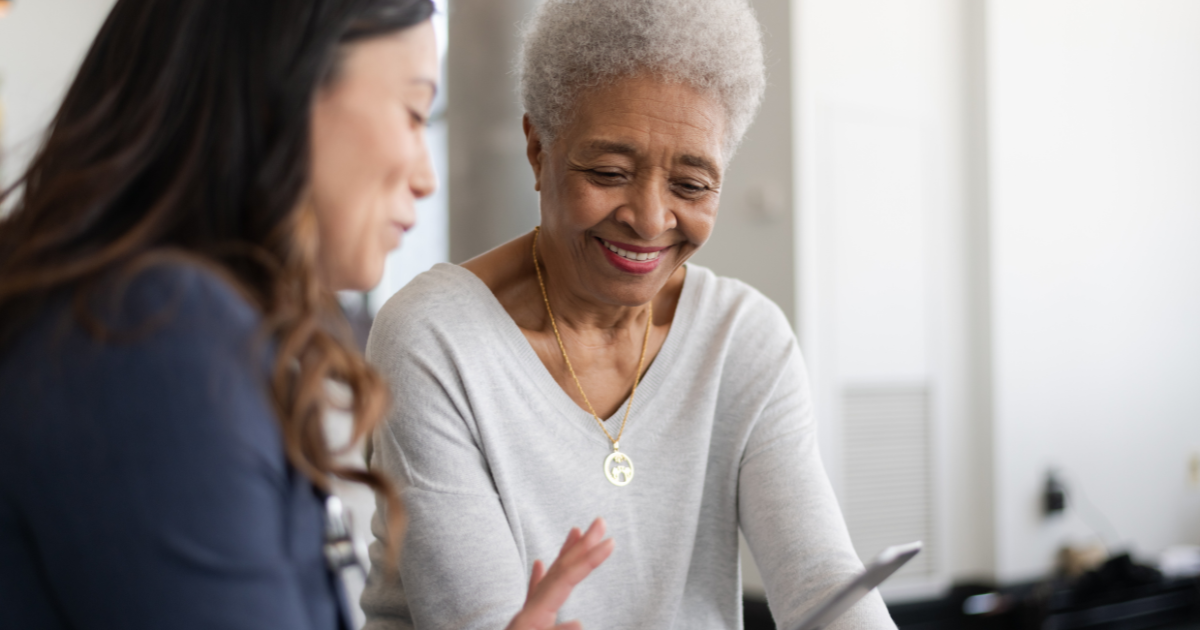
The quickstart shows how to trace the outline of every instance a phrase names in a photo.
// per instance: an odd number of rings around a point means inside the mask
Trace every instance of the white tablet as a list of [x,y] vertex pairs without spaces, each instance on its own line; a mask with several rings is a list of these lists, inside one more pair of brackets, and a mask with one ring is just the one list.
[[921,550],[923,544],[919,542],[889,547],[882,552],[865,568],[864,572],[851,581],[810,612],[794,630],[822,630],[848,609],[889,577]]

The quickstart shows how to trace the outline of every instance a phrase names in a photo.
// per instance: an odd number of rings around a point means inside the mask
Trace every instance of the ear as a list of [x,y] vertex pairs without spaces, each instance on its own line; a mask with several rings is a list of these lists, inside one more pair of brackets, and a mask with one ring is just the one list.
[[535,190],[540,191],[540,183],[542,171],[542,158],[544,154],[544,148],[537,130],[533,125],[528,114],[524,114],[522,123],[527,142],[527,158],[532,168],[535,178]]

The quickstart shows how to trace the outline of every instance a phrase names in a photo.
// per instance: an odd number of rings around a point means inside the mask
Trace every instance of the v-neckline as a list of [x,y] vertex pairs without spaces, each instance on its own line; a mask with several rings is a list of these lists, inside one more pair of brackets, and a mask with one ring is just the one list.
[[[544,397],[572,426],[611,448],[609,440],[597,425],[591,413],[581,408],[558,383],[538,355],[520,328],[485,283],[470,271],[457,265],[449,265],[470,276],[472,289],[478,291],[492,313],[490,319],[495,322],[496,328],[517,356],[525,377],[542,393]],[[639,383],[636,398],[622,439],[632,444],[638,435],[647,436],[657,432],[653,422],[638,411],[649,407],[673,366],[694,319],[700,282],[699,269],[685,264],[686,271],[682,287],[667,336]],[[629,403],[627,396],[613,415],[605,421],[605,426],[615,438],[619,427],[608,423],[615,420],[619,421]]]

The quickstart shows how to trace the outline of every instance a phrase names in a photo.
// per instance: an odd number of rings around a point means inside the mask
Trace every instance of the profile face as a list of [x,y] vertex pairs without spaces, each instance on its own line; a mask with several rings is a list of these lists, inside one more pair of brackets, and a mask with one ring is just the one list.
[[718,101],[685,84],[635,76],[583,94],[574,110],[572,122],[558,134],[549,148],[540,147],[536,129],[529,129],[530,157],[541,196],[543,241],[547,259],[570,265],[577,290],[602,303],[631,306],[647,303],[664,286],[671,275],[709,238],[716,218],[723,172],[722,149],[725,117]]
[[311,143],[310,198],[319,233],[318,266],[323,278],[333,290],[369,290],[381,281],[386,255],[400,245],[404,233],[416,223],[415,200],[431,195],[437,184],[428,149],[425,130],[436,91],[439,66],[432,24],[427,21],[410,29],[348,45],[338,76],[316,93],[310,125]]

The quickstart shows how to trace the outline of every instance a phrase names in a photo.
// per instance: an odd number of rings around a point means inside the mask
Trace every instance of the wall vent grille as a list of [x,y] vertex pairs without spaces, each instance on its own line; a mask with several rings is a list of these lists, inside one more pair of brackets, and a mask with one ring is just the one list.
[[887,546],[921,540],[925,542],[924,550],[896,574],[896,578],[928,578],[934,575],[937,548],[933,526],[930,406],[928,386],[921,384],[901,386],[855,386],[845,388],[842,400],[844,440],[844,512],[849,530],[859,556],[866,563]]

